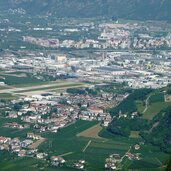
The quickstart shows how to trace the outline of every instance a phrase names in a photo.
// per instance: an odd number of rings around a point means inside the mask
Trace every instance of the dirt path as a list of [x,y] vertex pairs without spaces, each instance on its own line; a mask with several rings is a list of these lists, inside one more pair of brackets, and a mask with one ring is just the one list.
[[72,154],[73,154],[73,152],[69,152],[61,155],[58,155],[61,157],[66,156]]
[[85,147],[82,152],[84,153],[91,143],[93,141],[90,140]]
[[126,156],[126,154],[130,152],[132,147],[131,145],[130,148],[128,150],[124,155],[123,157],[122,155],[122,157],[118,163],[118,166],[116,170],[122,170],[122,168],[120,164],[121,164],[123,160]]
[[148,110],[149,104],[149,100],[151,96],[152,95],[149,95],[145,102],[145,108],[143,112],[143,114]]
[[157,158],[155,158],[157,161],[161,166],[162,167],[163,167],[163,163]]

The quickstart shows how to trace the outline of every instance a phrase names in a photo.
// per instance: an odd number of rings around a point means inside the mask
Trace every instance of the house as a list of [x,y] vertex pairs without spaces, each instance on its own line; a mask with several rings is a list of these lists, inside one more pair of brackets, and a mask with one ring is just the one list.
[[134,146],[135,150],[139,150],[140,149],[140,145],[137,144]]
[[11,140],[11,138],[3,137],[1,135],[0,140],[0,142],[1,144],[6,143]]
[[103,123],[104,127],[108,127],[108,126],[110,122],[111,121],[106,120],[105,119]]
[[92,106],[88,108],[88,111],[96,116],[99,114],[102,114],[103,113],[103,109],[99,108],[95,106]]
[[18,157],[25,157],[26,155],[26,150],[21,150],[20,152],[19,150]]
[[107,163],[106,162],[105,167],[106,169],[115,170],[116,170],[116,166],[115,163],[109,163],[111,162]]
[[52,156],[51,159],[51,165],[54,166],[60,167],[61,166],[65,163],[65,161],[62,157],[58,156]]
[[18,145],[13,145],[12,144],[11,149],[14,153],[19,153],[21,149],[22,148]]
[[74,166],[78,169],[84,169],[84,165],[78,162],[79,163],[74,163]]
[[32,138],[34,137],[34,133],[27,133],[27,138],[33,139]]
[[11,118],[17,118],[19,116],[15,113],[9,113],[8,117]]
[[86,164],[85,160],[79,160],[79,161],[74,163],[74,167],[78,169],[84,169],[85,167],[85,162]]
[[131,115],[131,118],[134,118],[138,116],[138,113],[137,112],[133,112]]
[[79,163],[84,164],[85,164],[85,160],[79,160]]
[[42,159],[48,155],[45,153],[37,153],[36,156],[38,159]]
[[23,141],[22,141],[20,145],[22,146],[20,147],[24,147],[24,148],[29,146],[29,145],[33,143],[33,141],[28,139],[27,139]]
[[27,150],[27,155],[35,155],[37,153],[38,149],[29,149],[31,150]]
[[9,146],[7,144],[4,144],[0,145],[0,150],[9,150]]
[[79,115],[79,119],[84,120],[89,120],[91,118],[87,115]]
[[41,136],[33,133],[27,133],[27,138],[30,139],[38,140],[41,139]]
[[20,144],[20,142],[19,138],[13,138],[10,142],[11,145],[16,145]]

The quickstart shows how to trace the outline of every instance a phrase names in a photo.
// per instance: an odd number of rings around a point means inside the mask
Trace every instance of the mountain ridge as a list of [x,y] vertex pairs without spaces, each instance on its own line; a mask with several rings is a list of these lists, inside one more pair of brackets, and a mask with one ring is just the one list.
[[26,10],[28,14],[35,15],[47,15],[47,14],[59,17],[93,17],[100,16],[120,18],[139,20],[153,20],[151,19],[159,20],[171,20],[171,11],[170,9],[171,5],[171,1],[169,0],[114,0],[6,0],[4,3],[6,7],[11,8],[22,8]]

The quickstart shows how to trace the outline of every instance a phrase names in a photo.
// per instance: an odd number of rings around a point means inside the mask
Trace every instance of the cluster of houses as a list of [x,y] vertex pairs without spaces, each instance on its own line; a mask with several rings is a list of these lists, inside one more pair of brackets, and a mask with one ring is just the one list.
[[87,120],[91,121],[93,120],[97,120],[103,123],[101,124],[106,127],[107,127],[112,120],[112,118],[110,114],[108,113],[106,113],[103,111],[104,110],[95,106],[92,106],[90,107],[86,110],[81,111],[79,117],[79,119],[83,120]]
[[126,156],[129,160],[140,160],[141,158],[140,157],[140,153],[133,154],[133,153],[128,152],[127,151]]
[[62,167],[66,161],[61,157],[59,156],[52,156],[50,160],[51,160],[51,165],[57,167]]
[[37,149],[31,147],[31,146],[35,141],[40,139],[42,137],[38,135],[34,135],[32,132],[33,135],[35,136],[29,136],[29,134],[31,135],[31,133],[30,133],[28,133],[26,138],[21,139],[16,137],[15,138],[11,138],[2,136],[0,138],[0,150],[6,150],[17,155],[19,157],[23,157],[27,156],[31,157],[35,157],[39,158],[40,153],[39,153]]
[[[52,132],[57,132],[61,128],[73,123],[78,119],[91,121],[96,120],[100,122],[104,127],[108,126],[112,120],[112,118],[109,113],[106,112],[106,108],[115,106],[121,102],[126,96],[125,94],[121,95],[122,94],[118,95],[110,93],[103,93],[105,92],[94,95],[90,94],[80,94],[64,93],[60,94],[56,93],[50,93],[46,95],[43,94],[39,95],[35,95],[28,97],[23,97],[18,100],[13,100],[11,103],[14,105],[22,103],[19,110],[14,110],[14,107],[8,108],[6,113],[6,117],[11,118],[16,118],[20,119],[20,123],[14,122],[5,123],[3,126],[7,128],[21,129],[25,129],[30,128],[35,132],[39,133],[47,131]],[[15,154],[20,157],[24,157],[27,156],[50,161],[50,166],[61,167],[67,162],[61,157],[59,156],[51,156],[50,160],[48,160],[48,153],[40,152],[32,145],[43,138],[39,135],[31,132],[27,132],[26,138],[16,138],[0,137],[0,150],[7,150]],[[120,158],[119,154],[114,154],[109,156],[106,160],[105,169],[112,169],[116,168],[117,162],[119,162]],[[78,169],[86,169],[86,164],[85,160],[80,160],[76,161],[71,166]]]
[[42,95],[36,95],[18,100],[12,102],[14,105],[18,103],[23,102],[23,104],[20,110],[16,111],[11,108],[11,110],[7,109],[6,116],[9,118],[19,118],[23,124],[19,124],[15,122],[11,123],[7,123],[3,126],[5,127],[22,129],[31,127],[30,126],[38,132],[46,132],[44,131],[57,132],[61,128],[73,123],[78,119],[91,121],[96,120],[100,122],[106,128],[112,120],[111,115],[105,111],[106,108],[115,106],[121,101],[125,98],[125,95],[118,95],[107,93],[100,94],[95,96],[87,94],[71,94],[67,93],[59,94],[53,93],[55,94],[50,94],[46,96]]
[[[121,157],[120,154],[115,154],[117,153],[111,154],[107,159],[106,157],[105,164],[105,170],[117,170],[119,169],[119,165],[123,160],[125,157],[130,160],[141,160],[141,153],[136,153],[130,152],[131,148],[133,147],[130,147],[130,150],[127,151],[124,156]],[[135,144],[133,148],[138,151],[141,147],[141,145],[144,145],[144,142],[140,142],[136,144]]]
[[105,169],[108,170],[116,170],[117,166],[117,165],[121,160],[121,158],[119,154],[113,154],[111,155],[106,159],[105,164]]
[[75,162],[74,163],[74,167],[78,169],[85,169],[85,167],[86,161],[84,160],[79,160]]
[[[61,167],[64,166],[65,162],[66,163],[65,159],[64,159],[60,156],[52,156],[50,159],[51,166],[57,167]],[[85,169],[86,161],[84,160],[77,160],[79,161],[74,161],[71,166],[71,167],[82,170]]]
[[139,116],[138,112],[132,112],[130,116],[126,113],[122,113],[121,109],[118,114],[118,118],[126,118],[131,117],[129,118],[133,119]]
[[[39,152],[38,149],[30,147],[36,141],[41,139],[42,137],[39,135],[32,133],[27,133],[27,137],[22,140],[18,138],[13,138],[5,137],[1,136],[0,139],[0,151],[5,150],[17,155],[19,157],[33,157],[39,159],[47,160],[48,155],[47,153]],[[58,156],[53,156],[50,158],[50,162],[52,166],[61,167],[65,162],[65,161],[62,157]]]
[[[47,160],[49,161],[47,153],[39,152],[38,153],[38,149],[34,148],[31,148],[30,145],[34,143],[36,141],[41,139],[42,137],[39,135],[32,133],[27,133],[27,134],[26,138],[22,140],[18,138],[12,138],[0,136],[0,151],[1,151],[5,150],[17,155],[19,157],[32,157],[43,160]],[[60,156],[51,156],[50,159],[50,165],[56,167],[61,167],[67,162]],[[74,162],[72,167],[74,167],[78,169],[84,169],[86,164],[85,160],[79,160],[75,162]]]
[[28,124],[19,124],[15,122],[11,122],[13,123],[5,123],[4,126],[5,128],[9,128],[22,129],[30,128],[30,125]]

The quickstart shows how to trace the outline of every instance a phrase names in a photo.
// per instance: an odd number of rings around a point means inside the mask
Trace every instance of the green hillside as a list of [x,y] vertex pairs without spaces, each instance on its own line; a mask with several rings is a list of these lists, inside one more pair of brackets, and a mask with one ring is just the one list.
[[[170,126],[171,120],[171,102],[167,100],[166,101],[167,93],[165,95],[166,90],[170,90],[170,87],[166,87],[166,88],[155,90],[144,89],[136,90],[115,108],[109,109],[114,118],[111,124],[108,128],[108,131],[112,133],[115,136],[129,137],[140,136],[145,140],[145,142],[153,145],[159,147],[163,151],[169,153],[171,152],[171,124]],[[137,112],[136,116],[132,117],[135,112]],[[122,117],[124,113],[127,117]]]

